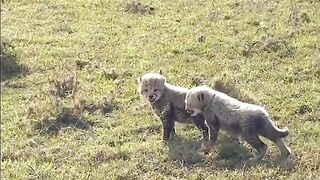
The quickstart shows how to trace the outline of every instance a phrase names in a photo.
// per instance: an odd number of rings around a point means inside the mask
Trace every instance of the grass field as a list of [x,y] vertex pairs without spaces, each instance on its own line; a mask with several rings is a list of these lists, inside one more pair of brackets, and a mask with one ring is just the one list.
[[[16,75],[1,81],[1,179],[319,179],[320,175],[320,8],[320,0],[256,0],[221,1],[213,0],[168,0],[164,1],[150,0],[141,0],[141,4],[133,4],[128,1],[104,0],[78,0],[74,1],[54,0],[4,0],[1,4],[1,36],[6,52],[11,55],[24,70]],[[250,98],[258,104],[266,107],[278,127],[289,126],[290,134],[285,140],[294,153],[286,162],[277,160],[278,151],[273,144],[265,140],[269,146],[266,158],[259,165],[245,166],[244,162],[252,155],[251,148],[246,144],[239,147],[232,144],[225,133],[221,133],[218,144],[206,153],[201,150],[199,140],[201,135],[197,129],[190,125],[177,124],[177,139],[166,145],[161,140],[161,125],[148,106],[142,102],[136,89],[136,79],[145,72],[162,70],[170,83],[186,87],[204,83],[213,87],[218,80],[233,88],[233,95]]]

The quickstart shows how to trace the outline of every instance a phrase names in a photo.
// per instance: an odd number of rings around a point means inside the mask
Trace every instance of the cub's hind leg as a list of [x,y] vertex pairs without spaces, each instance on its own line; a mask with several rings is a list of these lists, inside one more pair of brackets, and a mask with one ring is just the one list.
[[291,151],[284,142],[283,139],[285,137],[288,135],[288,129],[286,128],[281,129],[275,126],[267,116],[265,119],[265,123],[266,122],[264,127],[260,129],[259,133],[263,136],[274,142],[277,147],[281,153],[281,158],[287,158],[291,153]]
[[284,143],[283,139],[279,139],[275,141],[274,141],[277,147],[281,153],[281,156],[279,157],[283,158],[287,158],[291,153],[290,147],[289,149],[285,143]]
[[[260,134],[270,140],[275,143],[275,144],[279,150],[281,154],[280,158],[287,158],[291,153],[291,151],[289,147],[284,143],[283,138],[287,132],[280,132],[276,129],[273,127],[269,128],[269,129],[266,129],[260,132]],[[283,133],[284,135],[280,134]],[[272,131],[274,132],[269,132]]]
[[247,142],[254,148],[258,151],[258,154],[254,156],[251,160],[254,161],[259,161],[263,159],[265,155],[267,150],[267,146],[261,141],[257,134],[251,133],[246,132],[243,136],[244,140]]
[[267,145],[261,141],[258,135],[258,132],[263,126],[264,125],[263,120],[260,115],[254,115],[256,116],[247,117],[246,119],[242,119],[242,121],[240,121],[240,125],[242,132],[242,136],[244,140],[248,143],[254,148],[258,151],[258,154],[254,156],[254,157],[250,160],[254,162],[259,161],[263,159],[266,153],[267,149]]

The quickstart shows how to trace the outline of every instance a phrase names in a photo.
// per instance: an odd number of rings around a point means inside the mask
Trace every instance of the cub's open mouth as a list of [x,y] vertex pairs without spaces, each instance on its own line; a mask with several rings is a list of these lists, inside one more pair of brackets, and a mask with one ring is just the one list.
[[149,99],[149,102],[154,103],[156,100],[157,99]]

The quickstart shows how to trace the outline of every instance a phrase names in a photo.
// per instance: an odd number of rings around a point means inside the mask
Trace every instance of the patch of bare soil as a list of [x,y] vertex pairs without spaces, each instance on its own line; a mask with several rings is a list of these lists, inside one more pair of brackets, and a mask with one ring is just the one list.
[[295,54],[294,48],[289,45],[288,41],[283,38],[267,37],[269,38],[263,38],[262,40],[253,42],[247,42],[244,46],[242,51],[242,55],[246,57],[250,57],[254,54],[259,54],[264,52],[269,53],[276,53],[281,57],[293,57]]
[[83,67],[86,67],[89,63],[89,61],[85,60],[76,60],[75,63],[78,70],[81,70],[85,68]]
[[105,78],[109,80],[115,80],[121,75],[117,72],[115,71],[117,70],[112,69],[108,71],[105,70],[103,73]]
[[140,127],[136,129],[132,130],[132,133],[137,134],[142,134],[140,133],[144,134],[145,133],[150,134],[154,134],[161,133],[161,125],[152,125],[154,126]]
[[120,160],[126,160],[130,158],[130,154],[126,152],[124,152],[112,153],[100,150],[99,150],[91,156],[88,160],[91,165],[96,166],[101,164],[111,162],[109,161]]
[[160,125],[151,125],[153,126],[141,127],[140,127],[136,129],[131,130],[130,133],[133,134],[137,135],[139,136],[141,140],[146,141],[149,136],[156,134],[160,134],[162,131],[162,126]]
[[143,15],[148,14],[154,14],[155,8],[148,6],[150,5],[145,5],[135,0],[132,1],[127,3],[125,3],[124,11],[130,13],[135,14],[139,14]]
[[119,108],[112,93],[109,96],[103,97],[100,101],[96,102],[88,102],[85,100],[81,100],[78,104],[77,110],[78,108],[81,112],[86,111],[92,114],[92,113],[99,112],[103,115],[107,117],[111,116],[111,115],[113,111],[118,109]]

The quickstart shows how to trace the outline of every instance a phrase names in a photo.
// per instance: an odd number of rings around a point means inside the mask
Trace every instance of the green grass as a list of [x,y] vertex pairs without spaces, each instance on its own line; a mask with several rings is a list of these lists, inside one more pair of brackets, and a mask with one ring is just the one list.
[[[16,56],[19,64],[28,69],[28,71],[1,83],[1,178],[6,179],[184,179],[315,179],[320,177],[320,40],[320,2],[316,0],[253,1],[246,0],[236,1],[185,0],[181,1],[169,0],[165,1],[145,0],[140,2],[156,9],[150,14],[126,12],[126,1],[91,1],[83,0],[71,1],[53,0],[4,0],[1,7],[1,38]],[[166,145],[161,142],[161,122],[154,117],[150,108],[142,103],[137,92],[135,80],[145,72],[163,70],[169,83],[192,88],[195,78],[212,86],[218,80],[234,84],[241,95],[248,96],[257,103],[266,107],[278,126],[289,126],[290,134],[286,141],[293,151],[292,159],[286,164],[277,161],[278,150],[268,141],[269,148],[268,155],[262,163],[251,167],[244,167],[243,162],[251,155],[249,146],[235,148],[229,144],[224,132],[219,137],[219,143],[207,153],[202,152],[197,141],[201,136],[198,130],[189,126],[177,125],[178,140]],[[88,131],[72,127],[61,128],[55,135],[45,130],[45,115],[53,116],[64,108],[72,109],[78,100],[96,103],[106,96],[114,99],[107,102],[114,107],[110,114],[104,115],[98,112],[90,113],[85,111],[78,115],[92,126]],[[53,105],[56,98],[51,93],[56,80],[65,77],[76,74],[78,84],[77,91],[60,100],[58,105]],[[76,61],[88,63],[81,69],[76,67]]]

